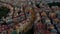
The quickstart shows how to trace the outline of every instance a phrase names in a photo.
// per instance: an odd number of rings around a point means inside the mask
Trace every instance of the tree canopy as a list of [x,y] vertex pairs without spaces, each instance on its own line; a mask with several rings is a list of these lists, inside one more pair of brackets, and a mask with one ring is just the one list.
[[0,7],[0,20],[3,16],[6,17],[7,15],[7,13],[11,10],[6,7]]
[[51,7],[52,6],[59,6],[60,8],[60,3],[58,2],[51,2],[53,3],[49,3],[47,4]]

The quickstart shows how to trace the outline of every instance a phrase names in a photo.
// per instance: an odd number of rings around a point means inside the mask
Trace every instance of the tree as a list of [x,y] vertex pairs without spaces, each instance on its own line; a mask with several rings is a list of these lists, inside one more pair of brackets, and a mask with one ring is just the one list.
[[46,3],[51,7],[52,6],[59,6],[60,8],[60,3],[58,2],[54,2],[50,3]]
[[7,15],[7,13],[11,10],[6,7],[0,7],[0,20],[3,16],[6,17]]

